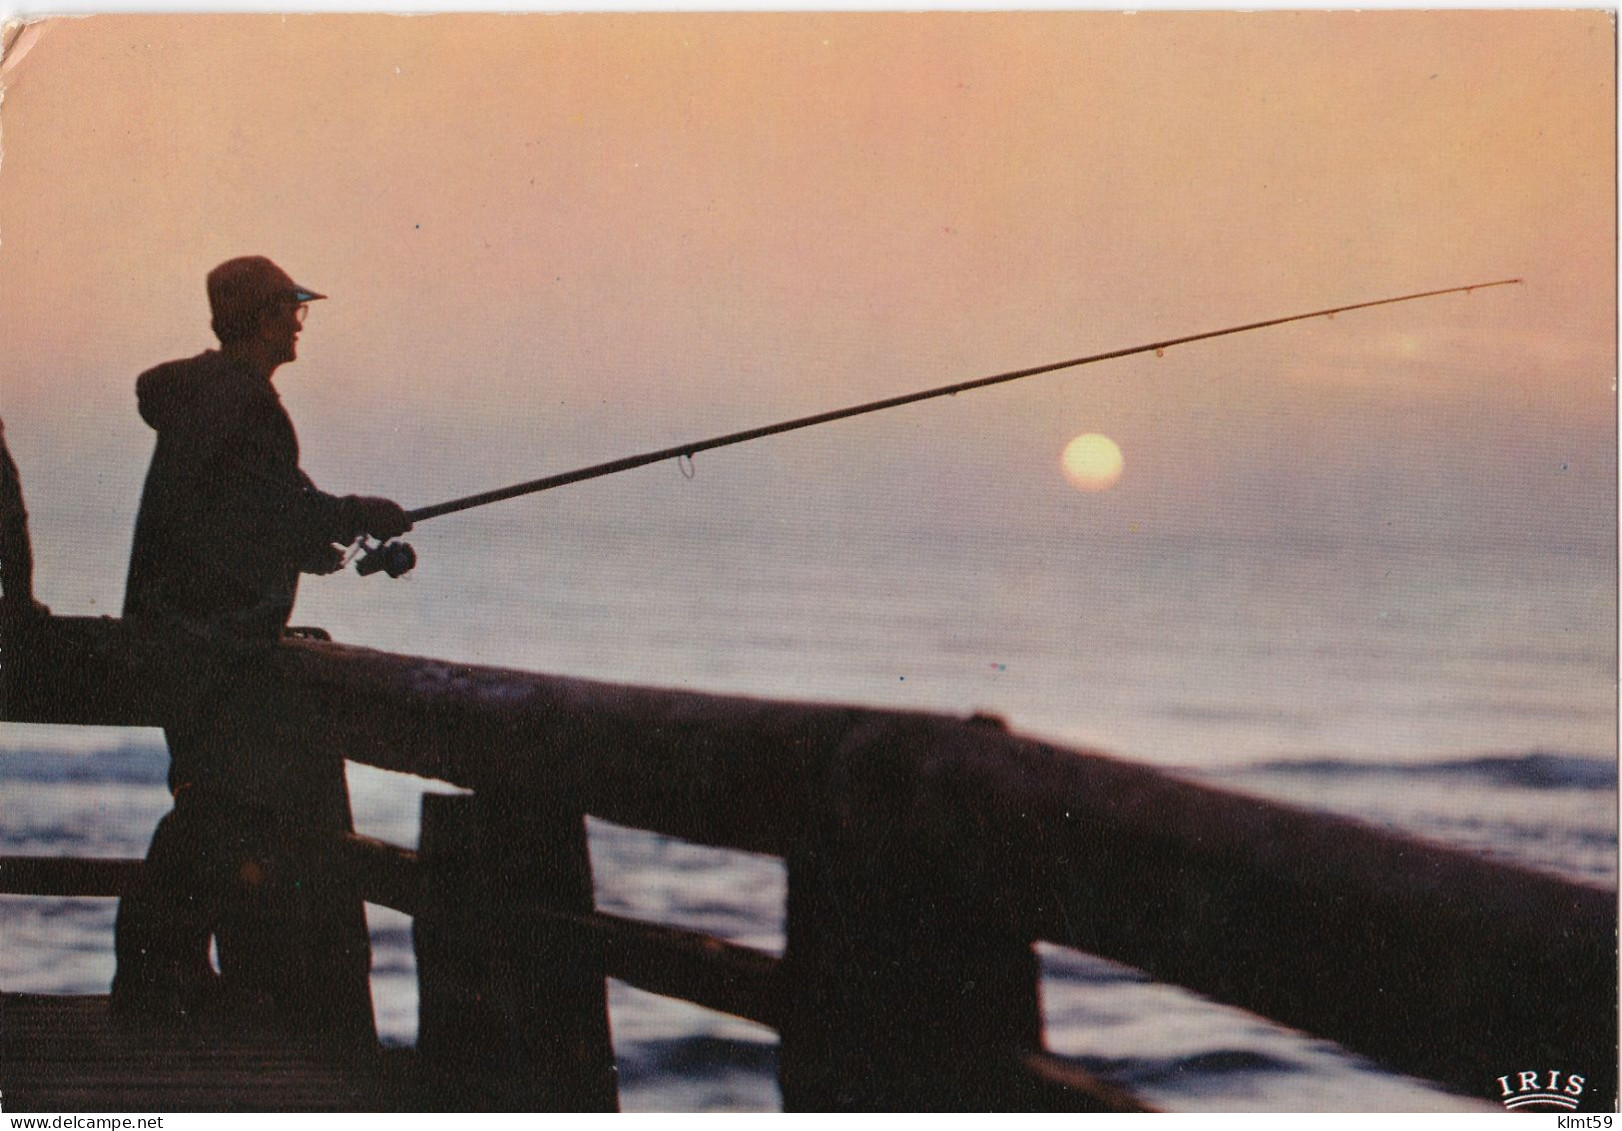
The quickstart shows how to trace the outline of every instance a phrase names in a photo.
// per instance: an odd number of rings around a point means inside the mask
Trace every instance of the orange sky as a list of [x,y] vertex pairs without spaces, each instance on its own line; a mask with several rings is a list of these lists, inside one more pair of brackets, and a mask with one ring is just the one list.
[[[1162,337],[1407,291],[1520,275],[1528,284],[1255,334],[1032,382],[761,449],[734,464],[769,488],[838,468],[825,487],[839,505],[883,507],[862,494],[875,482],[913,506],[954,475],[953,506],[989,513],[1026,503],[1095,527],[1289,531],[1408,507],[1412,523],[1608,546],[1614,531],[1615,99],[1612,17],[1593,11],[1338,13],[685,14],[492,17],[102,16],[37,25],[5,77],[0,174],[0,407],[28,489],[43,560],[91,579],[53,582],[72,613],[92,589],[114,601],[150,435],[133,413],[132,379],[146,366],[209,346],[202,275],[224,257],[263,252],[333,299],[313,312],[299,363],[278,376],[317,479],[330,489],[388,492],[410,505],[849,402]],[[1086,430],[1115,436],[1130,468],[1118,488],[1080,505],[1057,472],[1063,442]]]

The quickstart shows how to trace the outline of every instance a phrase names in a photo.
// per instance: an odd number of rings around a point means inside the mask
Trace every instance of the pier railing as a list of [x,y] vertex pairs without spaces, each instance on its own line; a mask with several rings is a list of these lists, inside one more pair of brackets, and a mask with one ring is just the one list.
[[[53,618],[8,644],[5,719],[75,724],[162,725],[222,655],[251,664],[304,734],[357,762],[455,784],[471,794],[426,796],[417,851],[351,835],[333,847],[365,899],[413,914],[420,989],[418,1072],[438,1107],[606,1109],[617,1103],[604,985],[606,976],[776,1028],[782,1100],[788,1109],[1134,1109],[1138,1101],[1044,1050],[1036,940],[1102,955],[1482,1099],[1496,1098],[1499,1077],[1527,1070],[1587,1073],[1585,1109],[1616,1104],[1616,895],[1329,816],[1185,782],[1142,766],[1018,737],[995,720],[757,700],[628,687],[409,657],[305,639],[253,646],[151,637],[113,619]],[[586,815],[692,842],[777,856],[787,861],[787,944],[781,956],[666,925],[634,921],[595,910],[584,826]],[[138,861],[0,860],[0,891],[113,896],[133,878]]]

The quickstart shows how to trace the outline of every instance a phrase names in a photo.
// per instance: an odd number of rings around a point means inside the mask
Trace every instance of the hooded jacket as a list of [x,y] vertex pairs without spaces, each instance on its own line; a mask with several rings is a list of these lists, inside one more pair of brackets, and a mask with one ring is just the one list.
[[27,514],[21,489],[19,473],[6,445],[3,422],[0,422],[0,595],[10,601],[25,602],[32,600],[33,564]]
[[290,617],[300,572],[324,572],[333,567],[331,545],[359,537],[353,498],[322,493],[299,468],[299,446],[293,426],[270,379],[220,351],[211,349],[195,357],[160,365],[139,376],[136,387],[140,415],[158,434],[137,517],[123,610],[125,617],[154,618],[256,636],[278,636]]

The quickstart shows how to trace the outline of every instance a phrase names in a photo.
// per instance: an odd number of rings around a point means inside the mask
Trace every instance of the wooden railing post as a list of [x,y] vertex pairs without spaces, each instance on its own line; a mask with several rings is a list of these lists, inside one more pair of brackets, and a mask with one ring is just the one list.
[[1020,1063],[1023,1054],[1041,1048],[1039,973],[1026,916],[1008,901],[974,828],[941,827],[904,729],[897,727],[875,740],[846,746],[809,824],[807,841],[789,857],[788,936],[781,972],[784,1005],[778,1068],[785,1110],[1029,1110],[1041,1103]]
[[527,804],[523,811],[503,797],[425,795],[420,850],[424,869],[422,904],[413,926],[420,987],[418,1048],[428,1105],[449,1109],[614,1111],[618,1104],[602,954],[593,941],[537,913],[543,907],[579,914],[592,911],[592,883],[583,817],[577,812]]

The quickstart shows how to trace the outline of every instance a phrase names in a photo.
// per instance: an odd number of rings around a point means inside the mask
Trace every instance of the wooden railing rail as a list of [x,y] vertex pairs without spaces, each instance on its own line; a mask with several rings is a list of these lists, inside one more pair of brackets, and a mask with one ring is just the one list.
[[[1155,770],[1010,735],[992,721],[638,689],[300,641],[253,647],[145,635],[115,621],[59,618],[32,640],[21,676],[12,671],[4,717],[28,721],[157,724],[199,697],[270,682],[297,689],[306,732],[353,760],[467,787],[472,797],[427,797],[422,860],[361,840],[350,845],[386,901],[415,913],[424,982],[424,1041],[453,1059],[508,1022],[469,1010],[498,988],[525,1022],[506,1051],[575,1079],[575,1093],[515,1091],[502,1078],[485,1081],[488,1102],[603,1104],[613,1081],[585,1068],[602,1062],[601,975],[616,972],[780,1028],[783,1095],[789,1107],[1034,1105],[1050,1103],[1063,1075],[1043,1058],[1032,940],[1045,939],[1109,957],[1480,1097],[1517,1065],[1587,1066],[1590,1095],[1615,1098],[1616,903],[1615,894],[1338,819],[1180,781]],[[781,856],[789,863],[788,947],[782,959],[593,911],[580,817],[586,814],[696,842]],[[435,892],[465,894],[497,875],[518,888],[502,943]],[[544,1035],[563,998],[572,1019]]]
[[[569,913],[540,907],[534,914],[593,940],[602,950],[608,975],[643,990],[683,1000],[775,1028],[782,1016],[775,987],[780,958],[765,950],[739,945],[700,932],[603,912]],[[77,898],[118,898],[135,885],[145,862],[124,858],[0,856],[0,894]],[[387,843],[352,835],[334,849],[346,861],[357,892],[365,901],[415,916],[422,905],[418,853]]]

